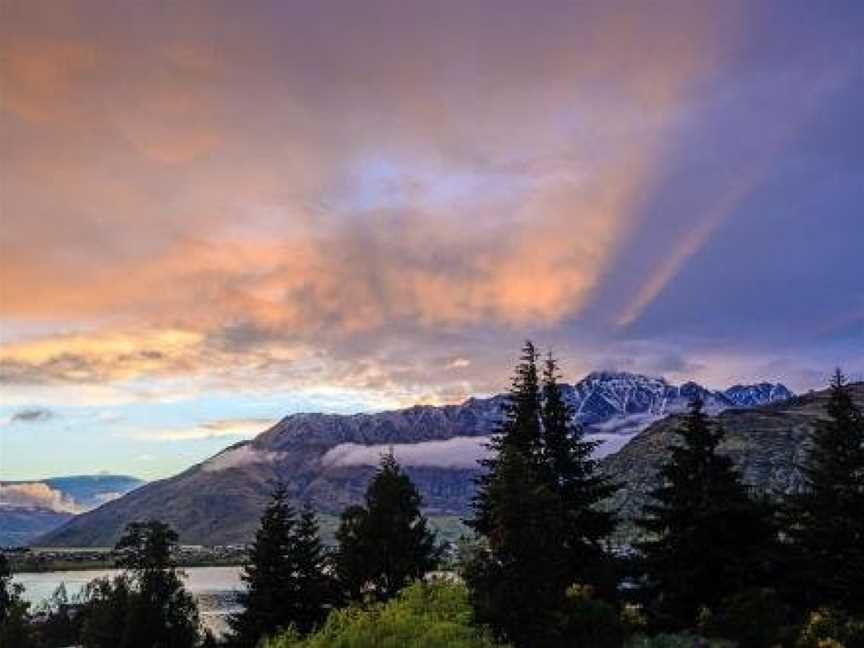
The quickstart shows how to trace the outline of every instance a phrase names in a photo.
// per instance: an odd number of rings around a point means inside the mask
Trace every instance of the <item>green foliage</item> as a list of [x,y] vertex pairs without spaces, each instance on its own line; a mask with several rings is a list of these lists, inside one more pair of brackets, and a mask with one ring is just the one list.
[[864,648],[864,620],[853,618],[841,612],[827,608],[820,608],[810,613],[802,627],[795,643],[795,648]]
[[200,642],[198,611],[195,601],[185,589],[180,572],[173,561],[172,554],[177,542],[177,535],[167,524],[157,521],[131,523],[115,547],[123,556],[120,562],[126,572],[112,580],[105,579],[95,581],[89,585],[86,595],[86,618],[82,632],[81,643],[86,648],[192,648]]
[[441,556],[441,548],[436,545],[434,533],[430,530],[426,518],[419,512],[422,500],[418,490],[391,454],[383,456],[376,473],[368,485],[364,507],[354,506],[344,510],[336,535],[338,546],[335,561],[337,575],[345,595],[350,600],[359,601],[364,595],[380,600],[387,600],[412,581],[422,577],[436,566]]
[[367,609],[352,607],[332,612],[322,628],[304,639],[291,630],[264,643],[265,648],[495,648],[493,641],[472,625],[472,613],[464,586],[442,580],[430,582],[417,582],[400,592],[398,596],[385,604],[374,604]]
[[750,499],[729,458],[716,453],[723,436],[723,429],[712,429],[699,401],[695,401],[684,424],[678,432],[684,443],[670,448],[671,460],[660,469],[661,484],[652,492],[652,500],[645,506],[643,519],[638,522],[651,538],[639,544],[642,571],[647,577],[647,598],[659,627],[674,630],[694,627],[701,607],[714,608],[725,598],[745,589],[763,584],[767,577],[775,539],[771,508],[764,502]]
[[802,467],[804,481],[803,488],[785,499],[785,532],[790,541],[790,564],[787,571],[794,577],[789,582],[792,598],[805,609],[823,605],[832,605],[857,613],[864,612],[864,530],[864,416],[852,399],[844,377],[838,370],[832,381],[827,409],[829,421],[814,434],[806,465]]

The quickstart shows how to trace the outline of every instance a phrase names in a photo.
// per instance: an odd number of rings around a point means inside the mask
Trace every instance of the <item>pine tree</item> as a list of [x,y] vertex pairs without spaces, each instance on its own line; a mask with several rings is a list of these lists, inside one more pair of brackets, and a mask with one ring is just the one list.
[[495,472],[488,481],[485,493],[489,532],[483,535],[485,541],[461,567],[477,622],[489,626],[498,638],[518,647],[542,647],[559,645],[557,612],[563,607],[565,590],[569,584],[567,556],[562,543],[563,521],[560,500],[539,477],[536,467],[530,459],[506,444],[497,457]]
[[490,486],[497,472],[497,463],[504,448],[512,449],[528,459],[535,469],[541,464],[541,397],[537,365],[538,354],[533,343],[529,340],[523,344],[522,352],[511,382],[511,387],[502,410],[502,420],[489,445],[491,456],[480,461],[483,472],[476,480],[477,490],[472,502],[473,517],[465,523],[480,535],[487,535],[493,529],[489,509],[490,505],[489,496]]
[[683,443],[670,447],[671,460],[660,469],[661,485],[654,489],[639,524],[651,537],[639,545],[644,573],[647,577],[649,601],[659,626],[675,629],[694,626],[700,607],[715,607],[727,596],[763,584],[771,551],[774,534],[770,510],[763,501],[752,500],[728,457],[718,454],[717,449],[723,438],[723,429],[710,425],[701,401],[697,400],[690,404],[690,411],[678,433]]
[[383,456],[379,466],[367,489],[364,507],[351,507],[344,512],[337,534],[339,545],[336,557],[337,574],[346,596],[356,599],[366,593],[380,600],[390,599],[412,580],[420,578],[435,567],[440,557],[441,549],[435,544],[435,537],[420,509],[422,499],[417,488],[401,468],[391,453]]
[[467,523],[485,539],[485,550],[481,549],[464,566],[464,573],[478,619],[491,626],[498,636],[518,646],[555,646],[566,640],[560,636],[568,587],[576,582],[595,585],[608,562],[601,542],[614,528],[614,516],[598,509],[598,504],[616,489],[599,471],[591,455],[596,445],[584,440],[581,428],[574,425],[558,379],[557,364],[552,356],[547,360],[541,391],[534,346],[527,342],[516,370],[502,424],[491,446],[496,455],[482,463],[487,470],[478,481],[478,491],[473,503],[474,517]]
[[241,576],[246,587],[238,597],[244,611],[228,619],[232,632],[231,645],[240,648],[254,648],[261,638],[288,626],[292,620],[290,605],[299,595],[294,575],[295,569],[291,548],[296,520],[296,513],[289,503],[287,491],[284,485],[280,483],[275,488],[270,501],[263,514]]
[[294,602],[291,620],[297,631],[303,634],[309,633],[323,622],[335,601],[335,584],[327,572],[327,558],[320,538],[318,520],[312,508],[307,505],[303,509],[292,536],[291,549],[292,560],[295,569],[296,587],[298,595]]
[[802,467],[803,487],[785,500],[784,530],[792,549],[793,564],[789,572],[798,578],[793,579],[794,598],[809,609],[822,605],[835,605],[854,613],[864,612],[864,493],[864,415],[853,401],[845,376],[837,369],[830,386],[830,396],[827,406],[828,422],[814,433],[806,465]]
[[544,476],[552,492],[560,498],[563,515],[563,539],[569,558],[568,572],[572,582],[612,588],[615,584],[604,582],[611,566],[611,561],[603,546],[603,542],[614,530],[616,525],[615,514],[601,508],[601,504],[619,488],[609,477],[600,473],[598,463],[592,456],[599,443],[585,440],[583,428],[574,422],[574,413],[564,397],[557,362],[550,352],[544,367],[542,387],[543,404],[541,412]]

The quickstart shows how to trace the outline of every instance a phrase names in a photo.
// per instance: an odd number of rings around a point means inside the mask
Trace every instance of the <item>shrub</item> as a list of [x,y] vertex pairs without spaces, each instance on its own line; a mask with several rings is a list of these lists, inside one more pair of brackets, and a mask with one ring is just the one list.
[[627,644],[627,648],[734,648],[736,644],[722,640],[707,640],[703,638],[689,634],[662,634],[654,637],[639,636],[635,637]]
[[826,608],[821,608],[810,613],[809,617],[801,629],[794,648],[864,648],[864,620],[852,618],[841,612]]
[[753,589],[732,596],[724,600],[715,612],[706,613],[699,628],[706,636],[721,637],[735,641],[740,648],[762,648],[780,642],[782,638],[782,631],[785,614],[784,607],[774,591],[770,589]]
[[402,590],[395,599],[386,604],[377,604],[365,609],[354,607],[333,611],[321,629],[305,638],[292,629],[266,641],[263,648],[492,648],[496,645],[485,633],[472,625],[473,617],[465,588],[462,584],[441,580],[418,582]]
[[574,585],[567,590],[566,601],[563,612],[562,636],[566,645],[581,646],[590,646],[594,648],[619,648],[624,641],[625,627],[619,614],[614,606],[601,599],[596,598],[592,586]]

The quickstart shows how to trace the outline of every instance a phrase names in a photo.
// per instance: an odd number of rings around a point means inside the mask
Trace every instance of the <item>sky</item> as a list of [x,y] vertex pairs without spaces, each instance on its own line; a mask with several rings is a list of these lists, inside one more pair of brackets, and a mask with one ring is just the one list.
[[366,412],[416,403],[443,403],[504,390],[522,339],[555,350],[570,381],[596,368],[635,371],[719,387],[757,380],[781,381],[797,391],[821,387],[835,365],[864,380],[864,5],[857,1],[583,1],[538,0],[151,2],[0,0],[0,479],[20,479],[108,471],[154,479],[168,476],[296,411]]

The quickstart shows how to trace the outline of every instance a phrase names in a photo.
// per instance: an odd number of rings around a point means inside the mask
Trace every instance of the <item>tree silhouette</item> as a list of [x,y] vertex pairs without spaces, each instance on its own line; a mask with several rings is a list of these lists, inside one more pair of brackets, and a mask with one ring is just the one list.
[[694,400],[683,425],[676,431],[682,443],[670,447],[671,460],[660,469],[660,485],[654,489],[638,523],[647,532],[649,539],[639,545],[644,573],[647,577],[649,606],[656,616],[658,625],[676,629],[694,625],[700,606],[713,607],[732,594],[763,583],[772,551],[774,533],[770,509],[764,502],[751,499],[728,457],[718,454],[717,449],[723,438],[723,429],[710,424],[700,400]]
[[292,537],[296,522],[296,513],[289,503],[287,491],[283,483],[278,483],[275,488],[270,500],[261,517],[260,524],[241,575],[246,588],[239,594],[238,601],[243,607],[243,611],[228,620],[232,632],[230,644],[239,648],[254,648],[261,638],[289,626],[292,621],[291,605],[300,595],[297,589],[293,556],[291,551]]
[[440,557],[441,549],[435,544],[435,537],[420,509],[422,499],[415,485],[401,469],[391,452],[383,456],[376,472],[367,488],[364,507],[350,507],[344,511],[337,534],[338,548],[336,556],[337,573],[344,592],[349,598],[356,599],[366,593],[380,600],[388,599],[413,580],[420,578],[435,567]]
[[806,464],[802,467],[803,485],[799,491],[787,497],[784,509],[785,531],[792,554],[791,581],[795,601],[810,608],[822,605],[836,605],[852,612],[864,612],[864,485],[864,417],[853,401],[845,377],[838,369],[831,382],[827,411],[829,421],[815,431]]

